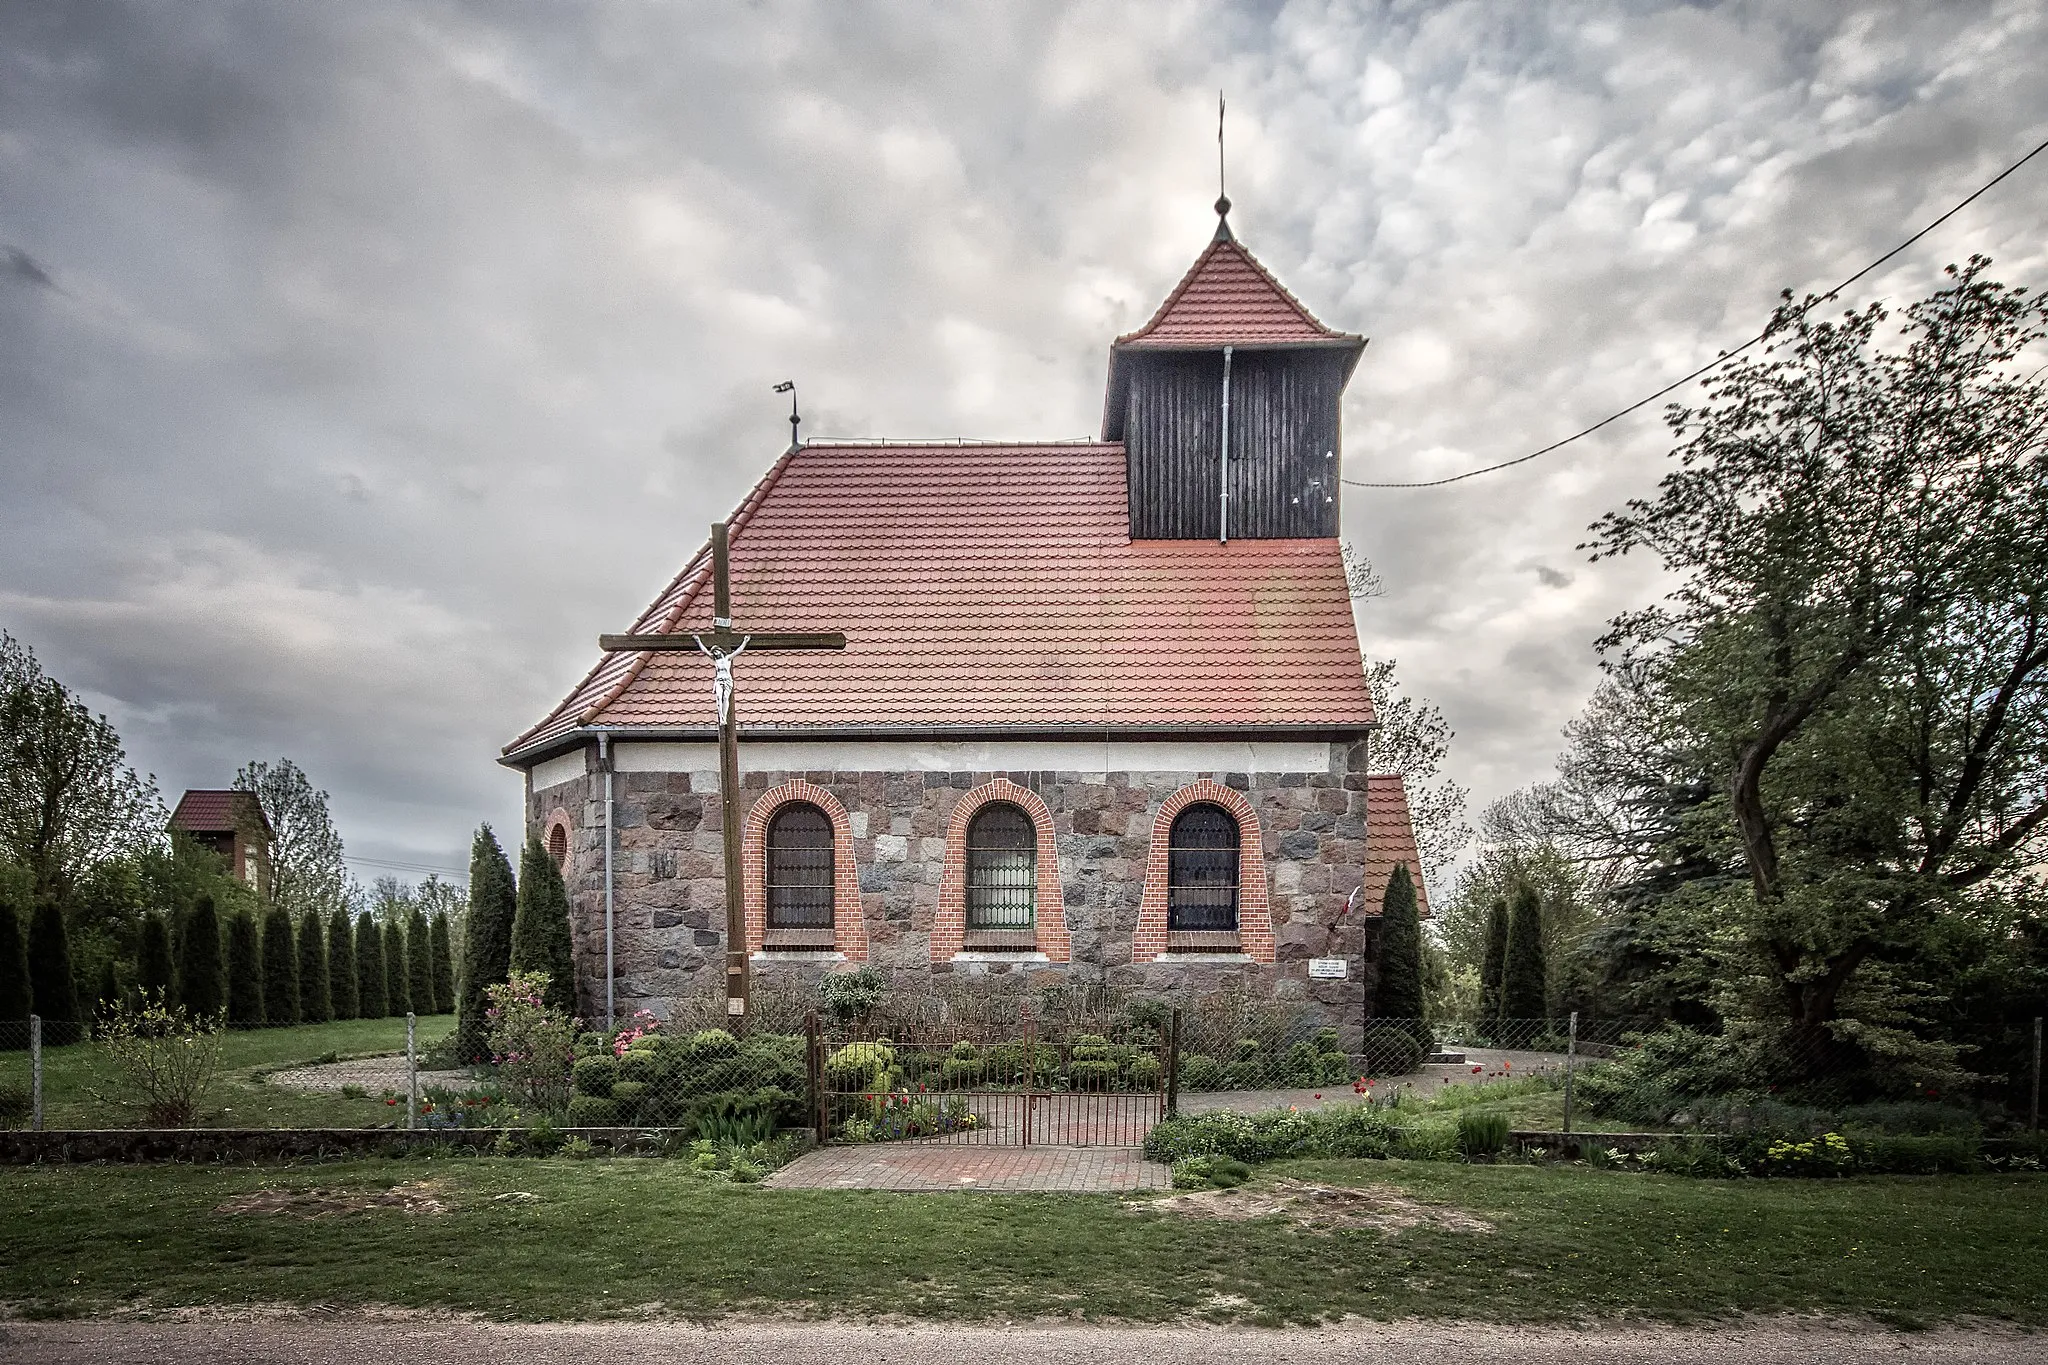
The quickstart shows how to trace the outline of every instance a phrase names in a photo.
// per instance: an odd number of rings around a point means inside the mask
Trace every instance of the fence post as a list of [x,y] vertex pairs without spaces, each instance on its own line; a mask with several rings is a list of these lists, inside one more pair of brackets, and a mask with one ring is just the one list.
[[1178,1114],[1178,1097],[1181,1020],[1181,1010],[1177,1007],[1170,1012],[1165,1077],[1166,1084],[1165,1113],[1168,1118],[1176,1118]]
[[2032,1086],[2030,1109],[2030,1131],[2038,1132],[2039,1128],[2043,1046],[2043,1016],[2036,1016],[2034,1020]]
[[406,1061],[408,1086],[407,1119],[406,1125],[408,1130],[416,1129],[419,1103],[419,1090],[416,1045],[416,1015],[409,1010],[406,1016]]
[[1034,1104],[1035,1058],[1035,1018],[1028,1013],[1025,1020],[1024,1039],[1024,1078],[1023,1111],[1021,1127],[1021,1146],[1030,1146]]
[[1573,1010],[1569,1016],[1563,1099],[1563,1118],[1562,1131],[1567,1134],[1571,1133],[1573,1108],[1573,1083],[1575,1062],[1578,1012]]
[[29,1015],[29,1131],[43,1133],[43,1015]]
[[815,1125],[817,1145],[823,1147],[829,1136],[829,1122],[822,1076],[822,1045],[818,1012],[814,1008],[806,1014],[806,1083],[809,1091],[808,1104]]

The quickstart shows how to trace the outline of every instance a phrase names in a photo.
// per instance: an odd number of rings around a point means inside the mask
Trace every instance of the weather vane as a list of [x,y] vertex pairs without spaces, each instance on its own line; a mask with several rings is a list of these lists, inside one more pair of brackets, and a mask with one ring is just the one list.
[[801,420],[797,404],[796,385],[792,379],[775,384],[772,390],[777,393],[788,392],[791,396],[791,410],[789,421],[792,429],[791,436],[792,449],[800,444],[798,433]]
[[1220,218],[1215,237],[1218,241],[1230,240],[1232,236],[1227,220],[1227,215],[1232,206],[1227,194],[1225,172],[1225,118],[1226,106],[1223,92],[1219,90],[1218,103],[1218,162],[1219,196],[1214,207]]

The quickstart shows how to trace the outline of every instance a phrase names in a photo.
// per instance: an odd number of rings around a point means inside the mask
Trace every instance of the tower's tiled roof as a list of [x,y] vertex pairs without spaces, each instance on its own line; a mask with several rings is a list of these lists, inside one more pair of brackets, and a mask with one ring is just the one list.
[[[1121,444],[1054,445],[807,444],[783,456],[729,523],[733,610],[740,629],[845,631],[844,652],[746,655],[735,664],[744,729],[896,727],[1293,727],[1364,728],[1373,718],[1337,540],[1131,541]],[[665,729],[714,725],[710,663],[700,655],[668,653],[608,654],[546,719],[508,746],[507,753],[537,753],[583,726]],[[711,617],[708,549],[701,551],[632,626],[635,633],[708,630]]]
[[232,789],[190,789],[183,794],[169,819],[169,829],[192,833],[219,833],[252,828],[268,833],[269,825],[256,795],[251,792]]
[[1375,774],[1367,778],[1366,861],[1361,899],[1365,914],[1379,915],[1395,866],[1406,863],[1413,881],[1420,915],[1427,919],[1430,913],[1422,867],[1413,831],[1403,777],[1398,774]]
[[1116,348],[1218,348],[1226,345],[1265,346],[1342,343],[1363,344],[1362,338],[1325,327],[1235,239],[1221,236],[1206,249],[1144,327],[1117,339]]

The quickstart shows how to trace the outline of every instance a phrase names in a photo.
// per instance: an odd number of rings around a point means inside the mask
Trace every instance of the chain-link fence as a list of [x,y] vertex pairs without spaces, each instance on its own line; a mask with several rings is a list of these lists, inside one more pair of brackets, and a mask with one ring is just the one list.
[[39,1081],[41,1020],[0,1020],[0,1130],[40,1127]]

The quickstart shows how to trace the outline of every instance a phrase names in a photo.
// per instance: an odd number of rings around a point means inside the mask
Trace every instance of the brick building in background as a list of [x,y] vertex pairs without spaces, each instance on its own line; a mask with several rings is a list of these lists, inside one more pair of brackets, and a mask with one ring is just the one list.
[[[1102,440],[1067,444],[799,442],[774,463],[729,522],[733,613],[742,628],[845,631],[843,654],[755,654],[738,662],[744,897],[756,981],[871,964],[900,978],[1020,974],[1043,980],[1107,981],[1165,995],[1241,984],[1262,995],[1308,1001],[1355,1041],[1367,983],[1359,969],[1388,876],[1398,862],[1421,874],[1400,777],[1370,771],[1372,712],[1338,535],[1339,401],[1366,341],[1321,325],[1233,237],[1226,222],[1150,323],[1111,346]],[[508,746],[501,761],[527,775],[527,821],[563,866],[571,890],[585,1012],[602,1013],[606,879],[614,898],[615,983],[622,1011],[722,992],[724,906],[715,713],[708,660],[683,653],[608,654],[548,717]],[[709,550],[701,550],[633,626],[636,634],[710,629]],[[1311,979],[1310,959],[1345,959],[1343,979]]]
[[273,832],[256,794],[240,790],[190,789],[182,795],[169,820],[168,828],[174,833],[183,835],[223,857],[232,875],[255,889],[259,896],[267,897],[270,892],[270,863]]

